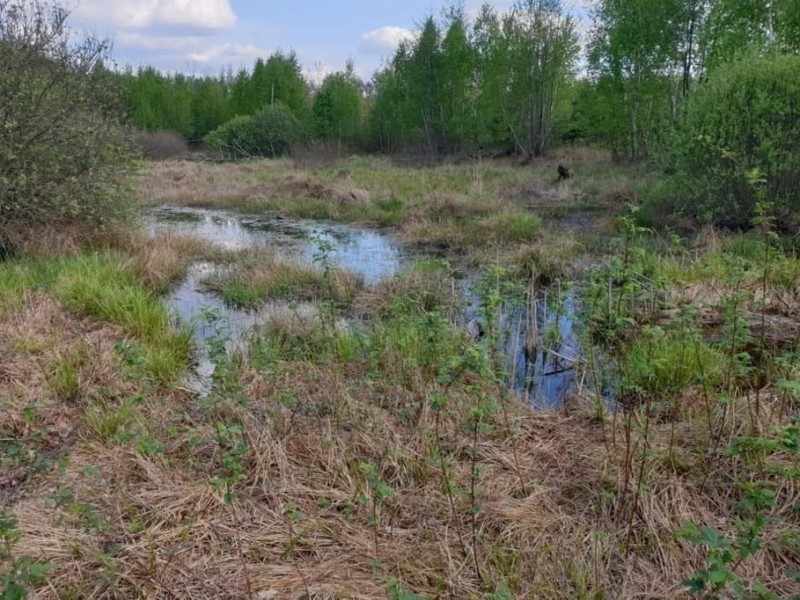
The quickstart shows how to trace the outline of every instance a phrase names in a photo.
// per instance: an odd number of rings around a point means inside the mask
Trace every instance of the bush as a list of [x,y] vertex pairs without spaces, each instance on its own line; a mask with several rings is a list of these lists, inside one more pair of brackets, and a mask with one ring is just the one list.
[[237,116],[223,124],[204,138],[204,144],[207,150],[226,158],[243,158],[256,154],[255,133],[255,121],[253,116]]
[[750,225],[756,202],[750,174],[757,170],[765,177],[767,197],[774,202],[779,217],[788,218],[800,205],[800,55],[772,55],[749,58],[714,73],[690,101],[673,143],[669,161],[676,174],[665,188],[665,195],[679,211],[698,220],[732,228],[744,228]]
[[284,104],[278,104],[264,108],[253,116],[237,116],[206,136],[203,141],[208,150],[227,158],[243,158],[253,156],[278,157],[285,154],[297,143],[303,140],[304,133],[302,124]]
[[103,226],[131,215],[132,204],[123,192],[123,168],[133,156],[131,140],[115,117],[118,99],[109,72],[103,67],[109,44],[90,37],[76,42],[70,39],[65,9],[33,0],[0,0],[0,114],[0,237],[0,247],[8,247],[3,231],[35,230],[39,226],[78,225],[97,233]]

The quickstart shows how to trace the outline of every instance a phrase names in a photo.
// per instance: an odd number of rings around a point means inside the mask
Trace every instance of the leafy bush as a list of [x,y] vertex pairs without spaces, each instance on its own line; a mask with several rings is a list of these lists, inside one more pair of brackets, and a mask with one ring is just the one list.
[[130,215],[132,206],[124,192],[122,168],[133,155],[130,139],[115,117],[118,100],[108,72],[104,67],[109,43],[91,37],[78,41],[70,39],[65,9],[34,0],[0,0],[0,126],[0,247],[8,246],[2,231],[32,230],[41,225],[79,224],[96,233],[104,225]]
[[204,137],[204,145],[210,151],[221,155],[225,157],[240,158],[256,154],[255,131],[255,121],[254,116],[236,116]]
[[204,140],[207,149],[225,157],[240,158],[251,156],[277,157],[286,154],[293,145],[301,141],[304,136],[303,125],[284,104],[276,104],[265,108],[252,116],[237,116],[207,135]]
[[663,191],[677,210],[698,220],[734,228],[748,227],[754,215],[756,199],[751,175],[757,171],[766,180],[766,196],[774,202],[779,217],[788,218],[800,205],[800,55],[773,55],[745,59],[724,70],[717,70],[691,100],[672,145],[669,161],[677,173]]

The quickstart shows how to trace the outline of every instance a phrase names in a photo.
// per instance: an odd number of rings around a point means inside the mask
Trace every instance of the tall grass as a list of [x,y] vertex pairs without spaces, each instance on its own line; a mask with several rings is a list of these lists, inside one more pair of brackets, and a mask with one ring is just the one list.
[[146,368],[159,382],[167,384],[174,381],[185,369],[191,348],[189,332],[174,330],[168,313],[162,302],[139,282],[134,262],[124,255],[113,253],[100,253],[59,259],[21,259],[0,264],[0,298],[6,310],[20,307],[28,295],[38,290],[48,292],[76,314],[119,326],[124,333],[142,344]]

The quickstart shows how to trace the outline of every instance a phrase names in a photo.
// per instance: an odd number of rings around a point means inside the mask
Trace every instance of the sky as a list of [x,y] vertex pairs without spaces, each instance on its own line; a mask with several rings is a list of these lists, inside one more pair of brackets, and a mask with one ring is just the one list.
[[[344,69],[349,58],[354,61],[357,74],[366,80],[390,57],[401,40],[410,37],[427,15],[440,16],[447,2],[443,0],[71,0],[67,5],[72,9],[71,24],[75,30],[114,39],[113,57],[120,66],[152,65],[164,71],[201,75],[214,74],[229,66],[235,71],[242,67],[250,67],[257,58],[266,58],[276,50],[296,51],[308,79],[319,82],[326,74]],[[587,18],[587,0],[575,0],[569,10],[585,25]],[[513,0],[494,0],[489,3],[499,11],[508,10]],[[477,12],[482,0],[466,0],[467,13]]]

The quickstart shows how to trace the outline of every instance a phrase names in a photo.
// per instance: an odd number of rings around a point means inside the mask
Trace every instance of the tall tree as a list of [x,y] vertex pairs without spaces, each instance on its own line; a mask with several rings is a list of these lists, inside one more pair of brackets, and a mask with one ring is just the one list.
[[564,14],[560,0],[518,0],[504,24],[504,31],[509,40],[510,76],[507,84],[510,90],[508,98],[508,111],[515,116],[512,124],[514,138],[520,150],[530,158],[540,156],[552,139],[554,108],[569,79],[579,50],[574,20]]
[[474,24],[472,34],[472,42],[475,52],[475,79],[477,96],[474,105],[475,134],[479,149],[513,149],[514,145],[510,134],[511,130],[509,116],[506,109],[507,84],[509,73],[509,55],[508,40],[503,34],[500,20],[493,8],[488,4],[484,4]]
[[684,70],[683,58],[689,64],[689,57],[681,54],[681,45],[687,22],[687,0],[602,0],[596,14],[594,35],[590,45],[589,62],[591,72],[598,80],[597,92],[605,96],[601,101],[616,113],[619,127],[614,128],[615,138],[608,140],[617,152],[635,160],[651,155],[660,133],[668,130],[676,115],[674,97],[676,74]]
[[442,110],[443,132],[446,148],[451,151],[463,149],[467,143],[475,141],[473,108],[475,97],[474,73],[475,67],[475,55],[468,39],[463,8],[458,6],[449,16],[451,22],[442,43],[440,64],[441,70],[439,95]]
[[437,156],[442,148],[443,138],[443,125],[440,88],[441,52],[441,38],[439,29],[432,17],[427,17],[412,52],[408,66],[410,78],[409,83],[409,99],[417,109],[419,121],[425,145],[431,156]]
[[268,105],[273,106],[278,103],[284,103],[300,121],[307,125],[310,119],[309,92],[308,85],[302,75],[302,70],[297,55],[293,52],[286,54],[278,51],[265,62],[257,62],[253,76],[256,97],[259,104],[258,109]]
[[335,73],[326,77],[314,98],[312,123],[314,136],[322,140],[335,140],[339,142],[353,143],[359,135],[362,122],[362,109],[363,101],[360,83],[355,75],[353,63],[349,61],[345,72]]

